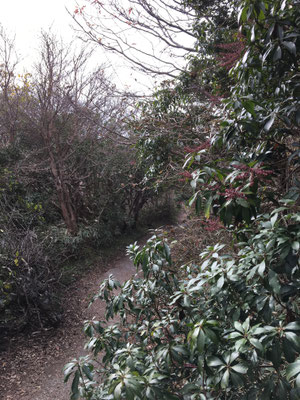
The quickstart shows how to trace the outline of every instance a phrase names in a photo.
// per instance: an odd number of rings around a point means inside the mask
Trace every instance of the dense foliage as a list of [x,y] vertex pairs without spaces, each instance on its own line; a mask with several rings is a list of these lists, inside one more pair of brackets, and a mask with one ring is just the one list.
[[[210,246],[200,255],[199,264],[184,266],[185,279],[177,279],[172,266],[169,247],[165,241],[153,236],[142,250],[135,245],[128,248],[140,273],[122,285],[119,293],[114,292],[121,285],[111,277],[102,283],[99,293],[94,297],[106,301],[106,320],[119,316],[122,322],[107,326],[101,321],[87,321],[84,329],[89,339],[85,345],[92,355],[67,364],[65,368],[66,379],[76,370],[72,388],[74,399],[78,394],[78,382],[81,381],[80,394],[87,398],[99,398],[154,399],[159,396],[166,399],[269,398],[298,398],[299,394],[297,377],[300,372],[299,362],[297,358],[300,349],[299,332],[300,328],[298,299],[299,281],[298,259],[295,254],[300,245],[299,215],[282,215],[287,208],[283,207],[270,215],[261,217],[255,230],[244,232],[248,240],[239,244],[239,253],[234,255],[220,254],[223,245]],[[92,359],[101,355],[102,362],[95,365]],[[293,222],[286,227],[286,221]]]
[[154,190],[143,183],[143,165],[136,163],[135,138],[129,134],[124,122],[129,115],[129,98],[116,94],[116,88],[109,82],[101,68],[91,72],[87,67],[90,55],[89,49],[75,49],[61,42],[50,33],[42,33],[40,57],[31,74],[18,75],[13,45],[4,32],[0,30],[1,83],[0,88],[0,225],[0,332],[17,331],[29,325],[33,328],[56,325],[63,316],[58,297],[63,288],[60,284],[70,281],[64,270],[64,266],[112,244],[116,238],[136,225],[142,208],[155,194]]
[[[205,161],[195,159],[196,154],[192,154],[187,160],[188,166],[198,164],[192,175],[195,185],[201,182],[198,201],[204,200],[207,216],[211,209],[218,214],[225,224],[230,225],[233,220],[237,223],[243,221],[250,223],[252,217],[256,215],[261,203],[271,202],[276,205],[281,196],[286,194],[296,200],[299,196],[299,181],[297,177],[299,170],[298,137],[299,139],[299,98],[297,92],[299,81],[298,71],[299,51],[299,9],[291,2],[260,3],[255,6],[245,2],[239,11],[240,35],[237,39],[243,43],[241,58],[230,70],[229,74],[233,81],[230,92],[223,101],[225,105],[225,115],[220,124],[222,129],[211,139],[215,144],[213,152],[218,145],[227,150],[226,156],[221,159],[207,155],[200,156]],[[229,47],[229,56],[233,50]]]
[[[184,179],[194,191],[189,203],[209,221],[214,214],[214,229],[225,228],[232,238],[231,246],[215,243],[202,251],[199,258],[178,268],[171,258],[172,248],[163,237],[153,236],[141,250],[136,244],[128,248],[137,269],[137,275],[122,285],[111,277],[103,282],[96,297],[106,302],[106,321],[87,321],[85,325],[87,356],[71,362],[65,366],[65,381],[72,377],[71,398],[102,399],[291,399],[300,399],[300,367],[299,262],[300,240],[299,194],[299,112],[299,8],[294,0],[257,1],[243,0],[238,3],[229,1],[219,8],[219,2],[192,1],[179,3],[184,7],[192,7],[198,17],[193,25],[197,54],[193,53],[184,72],[176,79],[164,85],[142,109],[140,125],[133,126],[141,131],[141,139],[138,143],[140,157],[149,160],[145,181],[156,179],[158,184],[165,183],[173,172],[172,179]],[[183,165],[183,175],[179,175],[179,165]],[[185,160],[180,161],[180,155],[185,152]]]

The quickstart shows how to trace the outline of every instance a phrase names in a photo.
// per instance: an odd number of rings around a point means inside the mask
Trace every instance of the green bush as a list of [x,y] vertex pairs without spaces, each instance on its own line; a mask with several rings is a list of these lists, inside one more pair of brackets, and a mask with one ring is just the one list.
[[[111,277],[103,282],[95,298],[106,302],[106,321],[119,317],[119,323],[106,324],[102,321],[87,321],[84,328],[88,339],[86,345],[89,355],[66,365],[65,372],[66,381],[73,373],[72,398],[105,399],[207,399],[298,399],[300,395],[300,315],[298,294],[300,287],[299,260],[300,238],[300,217],[283,207],[267,215],[261,216],[253,228],[240,231],[239,235],[244,237],[244,241],[237,244],[238,254],[219,254],[223,246],[219,244],[207,248],[201,255],[199,265],[183,265],[185,278],[178,280],[173,270],[169,246],[163,239],[153,236],[141,250],[135,245],[128,247],[139,274],[121,285]],[[120,293],[115,292],[120,287]]]

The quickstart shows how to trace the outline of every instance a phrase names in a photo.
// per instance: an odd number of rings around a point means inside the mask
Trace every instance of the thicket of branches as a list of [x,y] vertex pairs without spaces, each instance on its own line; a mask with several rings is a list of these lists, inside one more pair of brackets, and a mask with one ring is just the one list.
[[125,125],[132,109],[132,100],[118,93],[107,77],[103,66],[93,70],[88,66],[91,53],[90,47],[75,48],[73,44],[67,45],[50,33],[41,33],[40,56],[31,72],[19,74],[14,42],[1,29],[0,36],[0,176],[1,183],[0,200],[1,207],[0,218],[1,222],[0,241],[1,254],[0,281],[0,330],[19,330],[28,324],[37,325],[57,324],[61,313],[54,295],[64,262],[84,256],[84,248],[100,249],[113,243],[115,237],[119,236],[136,225],[141,210],[154,194],[154,189],[142,182],[144,165],[136,164],[134,144],[137,140]]

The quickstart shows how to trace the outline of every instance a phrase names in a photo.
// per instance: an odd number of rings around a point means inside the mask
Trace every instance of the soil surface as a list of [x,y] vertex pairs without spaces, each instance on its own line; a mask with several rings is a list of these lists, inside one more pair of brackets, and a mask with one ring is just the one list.
[[64,384],[62,370],[63,366],[72,359],[84,355],[83,347],[84,343],[83,322],[89,318],[104,319],[104,304],[99,301],[94,302],[92,306],[88,308],[89,301],[92,295],[96,293],[102,280],[112,274],[121,282],[130,278],[136,272],[131,260],[126,256],[125,251],[106,265],[98,265],[91,271],[66,290],[64,301],[65,316],[64,321],[59,328],[51,330],[34,332],[29,336],[19,336],[11,339],[7,349],[0,353],[0,400],[69,400],[70,384]]

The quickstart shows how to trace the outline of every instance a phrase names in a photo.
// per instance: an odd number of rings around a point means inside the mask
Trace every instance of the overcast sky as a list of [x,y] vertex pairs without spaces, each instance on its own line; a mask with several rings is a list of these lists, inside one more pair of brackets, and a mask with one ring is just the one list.
[[38,45],[38,39],[41,29],[46,29],[53,24],[53,30],[68,40],[72,38],[73,33],[70,27],[71,19],[64,8],[66,7],[71,10],[75,9],[73,0],[1,0],[1,6],[0,21],[4,28],[9,32],[16,35],[16,39],[17,47],[22,50],[23,56],[29,56]]
[[[28,70],[36,57],[36,52],[39,46],[39,36],[42,29],[47,30],[51,25],[52,31],[62,37],[65,42],[70,41],[77,36],[71,28],[72,20],[66,9],[67,7],[72,13],[75,9],[75,0],[1,0],[0,22],[5,30],[10,35],[16,35],[16,46],[21,57],[24,69]],[[153,84],[149,82],[146,87],[138,82],[139,80],[145,82],[145,79],[137,79],[132,75],[130,70],[124,66],[123,60],[117,59],[112,55],[103,53],[99,46],[93,61],[95,65],[104,63],[113,65],[113,68],[108,69],[115,83],[122,89],[143,90],[143,86],[146,90]]]

